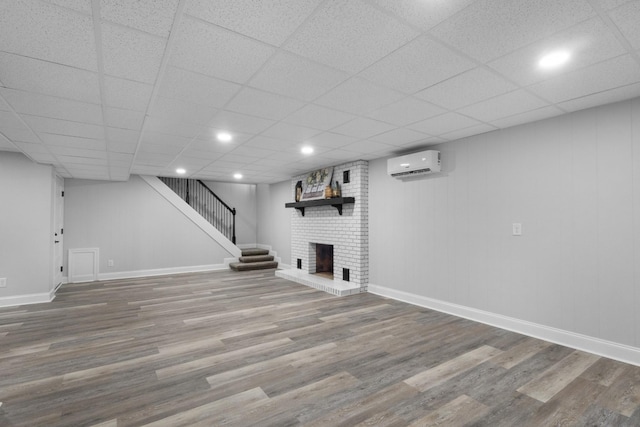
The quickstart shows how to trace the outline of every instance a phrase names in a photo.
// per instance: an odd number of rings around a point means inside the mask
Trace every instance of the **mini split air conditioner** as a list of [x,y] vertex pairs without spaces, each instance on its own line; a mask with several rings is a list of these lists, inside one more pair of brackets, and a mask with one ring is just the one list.
[[389,175],[396,178],[405,178],[434,173],[441,171],[441,165],[440,152],[433,150],[426,151],[410,154],[394,158],[388,159],[387,164],[387,170]]

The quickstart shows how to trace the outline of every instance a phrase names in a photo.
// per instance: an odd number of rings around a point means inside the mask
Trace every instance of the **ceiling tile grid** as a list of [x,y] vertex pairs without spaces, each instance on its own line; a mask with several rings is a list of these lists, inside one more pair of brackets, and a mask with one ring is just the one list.
[[[244,174],[243,182],[275,182],[312,169],[358,159],[371,159],[400,153],[635,97],[640,95],[640,0],[437,0],[269,0],[161,0],[17,0],[0,3],[0,151],[20,151],[36,162],[52,164],[63,178],[127,180],[130,173],[175,175],[175,167],[186,168],[186,176],[229,181],[236,172]],[[543,70],[537,65],[542,56],[560,48],[569,52],[569,62],[555,70]],[[232,141],[220,142],[216,135],[228,132]],[[299,151],[307,145],[315,150],[310,156]]]

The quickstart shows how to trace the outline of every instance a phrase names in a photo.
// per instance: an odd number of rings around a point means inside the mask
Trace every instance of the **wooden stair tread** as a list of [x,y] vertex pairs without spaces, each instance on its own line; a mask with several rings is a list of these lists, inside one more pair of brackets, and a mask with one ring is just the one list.
[[274,257],[270,255],[253,255],[249,256],[241,256],[239,259],[240,262],[247,263],[252,263],[268,261],[273,261]]
[[264,261],[260,262],[252,262],[248,263],[238,262],[230,263],[229,266],[232,270],[239,271],[259,270],[264,269],[274,269],[278,267],[278,262],[272,261]]
[[253,249],[243,249],[242,251],[242,255],[243,257],[248,256],[256,256],[267,255],[269,254],[269,250],[265,249],[251,248]]

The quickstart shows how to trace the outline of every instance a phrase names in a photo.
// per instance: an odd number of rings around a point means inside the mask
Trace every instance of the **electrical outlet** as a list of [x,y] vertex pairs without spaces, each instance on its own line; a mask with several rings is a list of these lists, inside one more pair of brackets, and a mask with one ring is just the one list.
[[108,267],[113,267],[114,265],[114,260],[108,260]]
[[5,288],[7,284],[7,279],[5,278],[0,278],[0,288]]
[[512,235],[515,236],[521,236],[522,234],[522,224],[520,223],[513,223],[512,226]]

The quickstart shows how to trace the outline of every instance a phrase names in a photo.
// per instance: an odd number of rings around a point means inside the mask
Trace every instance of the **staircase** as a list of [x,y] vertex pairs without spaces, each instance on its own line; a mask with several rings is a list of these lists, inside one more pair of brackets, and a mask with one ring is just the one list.
[[274,257],[269,254],[269,250],[263,249],[242,249],[242,255],[239,259],[239,262],[230,263],[229,266],[233,271],[247,271],[267,269],[274,269],[278,267],[278,262],[274,261]]

